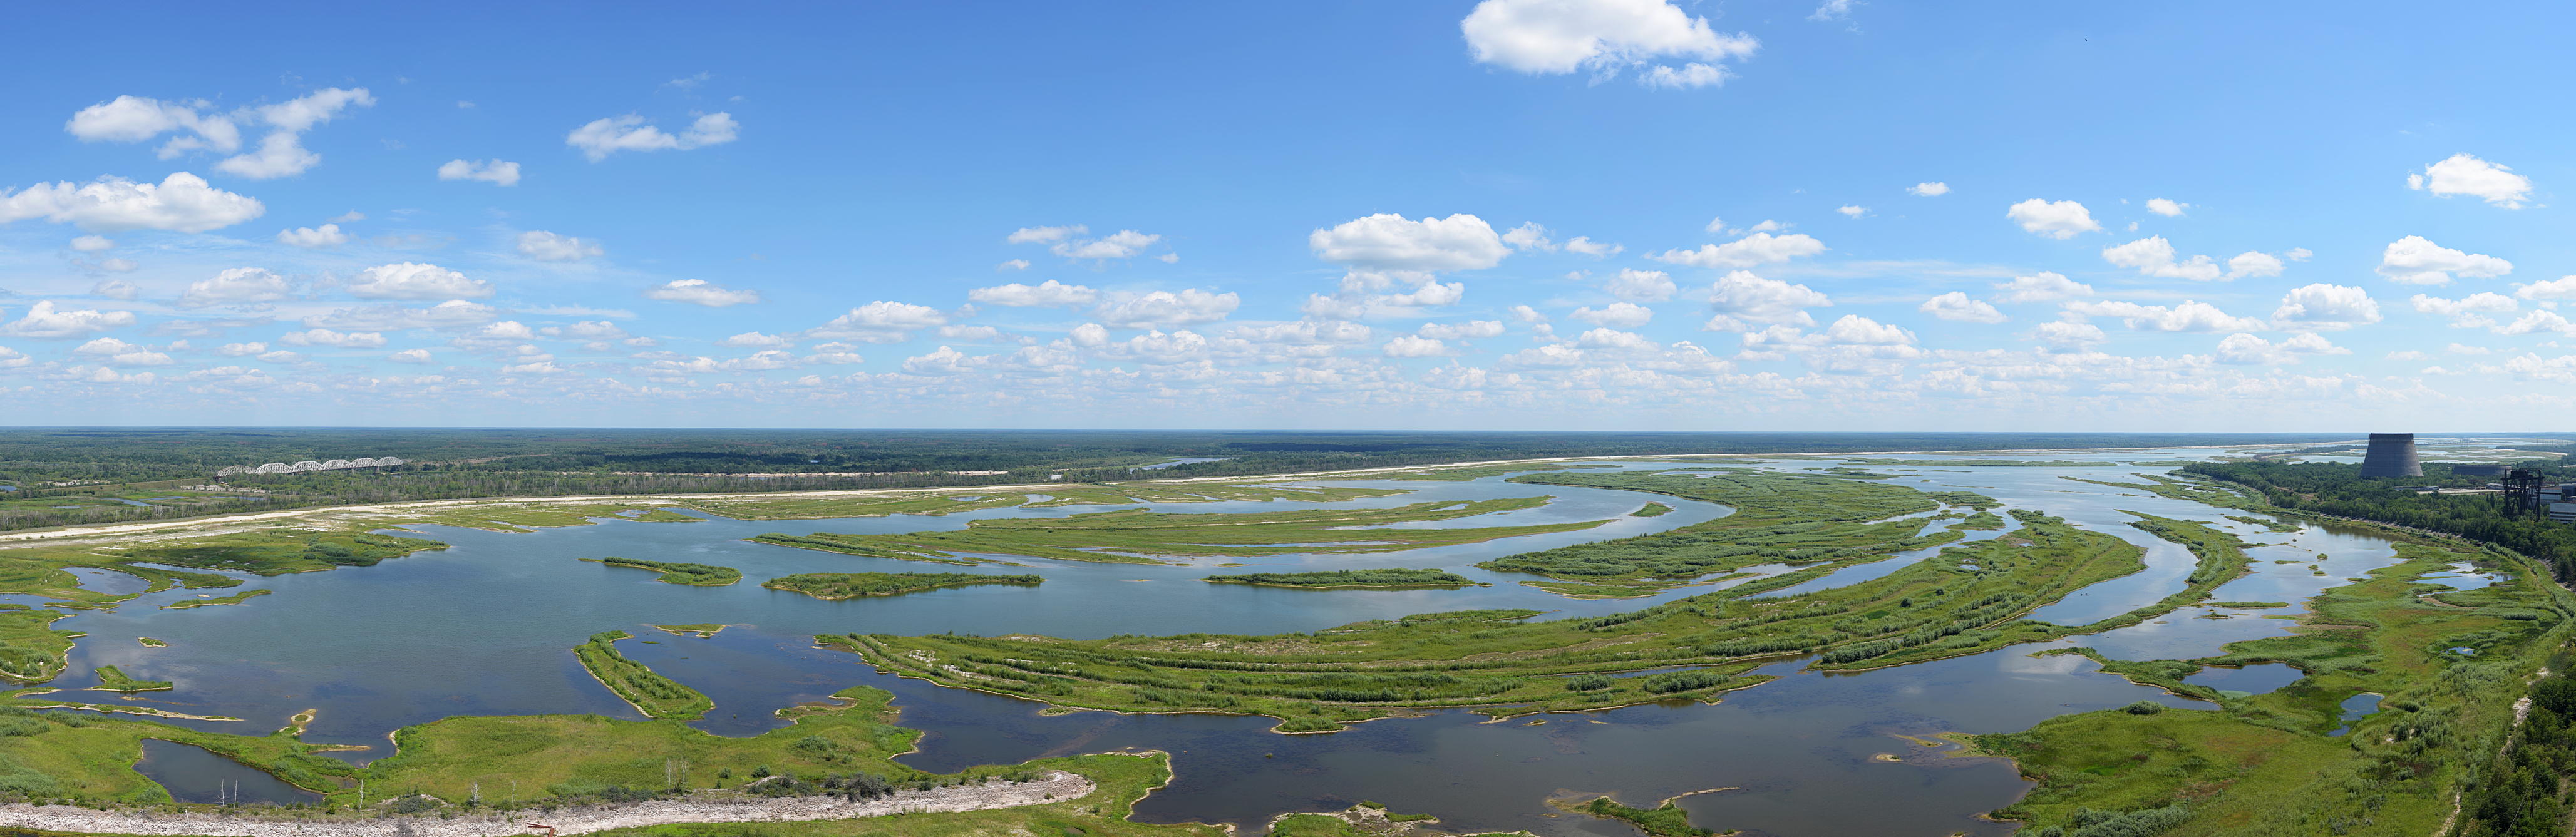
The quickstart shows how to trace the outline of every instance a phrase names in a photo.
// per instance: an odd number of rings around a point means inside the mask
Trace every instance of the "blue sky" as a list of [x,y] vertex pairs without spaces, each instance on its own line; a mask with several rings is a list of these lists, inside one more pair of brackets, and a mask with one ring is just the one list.
[[2553,428],[2574,404],[2576,265],[2556,188],[2575,180],[2557,91],[2565,6],[2321,6],[1816,3],[1492,0],[1480,3],[634,7],[627,11],[461,4],[428,16],[306,5],[254,18],[181,5],[21,11],[26,31],[115,32],[114,39],[19,39],[0,110],[0,386],[18,424],[200,424],[1850,430],[2492,430]]

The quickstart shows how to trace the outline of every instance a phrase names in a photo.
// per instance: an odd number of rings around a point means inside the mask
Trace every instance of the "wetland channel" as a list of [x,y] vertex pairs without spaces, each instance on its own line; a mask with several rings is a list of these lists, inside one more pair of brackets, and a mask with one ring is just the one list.
[[[1176,781],[1138,804],[1136,820],[1227,822],[1254,829],[1278,812],[1342,809],[1363,798],[1441,817],[1447,830],[1528,830],[1551,837],[1635,833],[1628,825],[1557,812],[1543,803],[1551,794],[1610,794],[1641,808],[1692,790],[1742,788],[1681,800],[1697,825],[1757,834],[2007,834],[2011,827],[1974,816],[2013,802],[2029,786],[2005,762],[1953,758],[1898,736],[2015,731],[2052,716],[2152,700],[2183,707],[2194,703],[2106,674],[2081,656],[2030,657],[2047,647],[2087,644],[2116,659],[2158,659],[2216,654],[2224,642],[2283,634],[2309,594],[2395,560],[2386,540],[2312,524],[2288,534],[2227,520],[2230,510],[2062,477],[2134,482],[2165,467],[1871,467],[1921,491],[1976,491],[2015,509],[2035,509],[2146,548],[2147,571],[2090,586],[2034,617],[2077,625],[2152,602],[2182,587],[2194,561],[2189,551],[2129,526],[2125,510],[2209,522],[2256,544],[2254,573],[2220,588],[2213,600],[2293,602],[2288,608],[2230,611],[2196,607],[2104,634],[1862,673],[1816,673],[1794,659],[1762,669],[1783,678],[1707,704],[1683,701],[1492,722],[1464,710],[1376,721],[1327,735],[1274,735],[1272,718],[1200,714],[1042,713],[1043,704],[881,674],[849,654],[811,647],[813,633],[1031,633],[1090,639],[1114,634],[1285,633],[1424,612],[1524,607],[1558,618],[1624,612],[1713,589],[1695,584],[1637,600],[1571,600],[1516,583],[1537,577],[1471,566],[1502,555],[1673,529],[1731,513],[1715,504],[1617,490],[1477,481],[1336,481],[1320,484],[1407,488],[1409,494],[1324,504],[1286,502],[1150,503],[1157,512],[1228,513],[1554,495],[1546,507],[1431,524],[1473,527],[1611,520],[1595,529],[1389,553],[1198,559],[1193,565],[1101,564],[1026,558],[973,571],[1043,574],[1043,586],[988,585],[836,601],[758,587],[757,580],[802,572],[943,571],[950,568],[744,542],[762,532],[888,533],[958,529],[977,518],[1052,517],[1123,507],[1016,508],[944,515],[780,521],[608,522],[520,534],[437,526],[414,529],[452,547],[359,568],[245,580],[276,593],[238,606],[161,610],[192,591],[151,594],[111,611],[81,611],[55,627],[86,632],[56,688],[87,688],[100,665],[178,686],[130,700],[166,711],[247,719],[173,724],[258,735],[305,708],[319,709],[305,741],[372,746],[340,755],[359,762],[386,756],[391,730],[450,716],[579,713],[642,717],[589,676],[569,650],[600,630],[632,630],[624,654],[712,697],[717,707],[693,727],[737,737],[784,725],[772,712],[862,683],[894,692],[904,725],[928,732],[907,764],[930,771],[1125,748],[1172,751]],[[1435,566],[1494,586],[1446,590],[1310,590],[1200,582],[1206,574]],[[188,746],[156,744],[144,769],[176,791],[202,792],[241,769]],[[659,584],[652,574],[575,560],[609,555],[740,568],[747,582],[724,588]],[[2002,453],[1994,457],[2110,463],[2207,457],[2212,450]],[[2262,691],[2286,683],[2281,671],[2208,670],[2215,687]],[[1893,571],[1930,550],[1845,569],[1821,586],[1838,586]],[[642,625],[729,623],[716,637],[668,635]],[[1838,462],[1783,459],[1721,462],[1801,471]],[[82,574],[93,590],[133,583],[120,573]],[[1647,499],[1676,509],[1654,518],[1627,517]],[[1676,463],[1619,461],[1622,470],[1668,469]]]

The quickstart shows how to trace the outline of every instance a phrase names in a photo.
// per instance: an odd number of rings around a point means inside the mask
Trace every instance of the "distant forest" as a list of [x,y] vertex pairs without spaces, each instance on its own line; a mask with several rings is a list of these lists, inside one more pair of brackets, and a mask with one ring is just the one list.
[[[319,428],[23,428],[0,430],[0,488],[0,530],[183,517],[328,505],[481,497],[641,494],[958,486],[1266,474],[1541,457],[1722,453],[1833,453],[2280,444],[2350,441],[2358,434],[1499,432],[481,429]],[[222,485],[263,491],[164,498],[228,465],[397,456],[410,464],[388,468],[229,477]],[[1180,459],[1209,459],[1149,471],[1140,468]]]

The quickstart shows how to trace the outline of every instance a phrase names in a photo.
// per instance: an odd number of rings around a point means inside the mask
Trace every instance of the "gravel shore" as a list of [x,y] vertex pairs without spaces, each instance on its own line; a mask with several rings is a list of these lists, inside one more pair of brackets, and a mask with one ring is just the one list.
[[294,818],[277,809],[247,808],[228,814],[205,812],[175,813],[103,811],[67,806],[0,805],[0,827],[81,833],[221,837],[469,837],[546,833],[526,823],[544,823],[559,836],[685,822],[777,822],[844,819],[906,813],[958,812],[1013,807],[1079,798],[1096,789],[1087,777],[1052,770],[1043,780],[1019,783],[996,781],[921,791],[905,790],[872,800],[851,803],[834,796],[759,798],[728,792],[702,792],[683,798],[614,805],[561,808],[550,814],[524,810],[508,815],[480,812],[443,819],[435,815],[357,819],[341,817]]

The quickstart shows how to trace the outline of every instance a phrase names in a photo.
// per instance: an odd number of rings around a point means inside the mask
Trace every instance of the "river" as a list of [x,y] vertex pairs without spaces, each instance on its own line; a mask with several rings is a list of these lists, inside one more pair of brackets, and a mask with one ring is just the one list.
[[[117,665],[130,676],[178,685],[133,702],[184,713],[236,716],[244,722],[178,722],[205,730],[265,734],[297,711],[318,710],[305,740],[376,748],[344,755],[359,761],[385,756],[391,729],[457,715],[596,713],[640,717],[581,669],[568,649],[600,630],[634,631],[619,647],[635,659],[709,694],[718,708],[696,726],[718,735],[751,735],[780,725],[772,711],[861,683],[891,690],[924,750],[902,760],[935,771],[1044,756],[1143,747],[1174,752],[1174,784],[1147,797],[1137,820],[1231,822],[1255,828],[1274,813],[1339,809],[1363,798],[1443,818],[1445,829],[1528,830],[1550,836],[1633,833],[1626,825],[1559,813],[1543,804],[1551,793],[1615,793],[1624,803],[1650,808],[1664,797],[1722,787],[1679,803],[1703,826],[1752,834],[2000,835],[2010,830],[1974,815],[2008,804],[2027,788],[2008,764],[1951,758],[1896,736],[2020,730],[2051,716],[2150,700],[2194,704],[2100,672],[2076,655],[2033,658],[2027,645],[1964,658],[1838,676],[1802,671],[1803,660],[1771,665],[1781,680],[1731,694],[1719,705],[1680,702],[1489,723],[1483,715],[1377,720],[1337,734],[1280,736],[1270,719],[1213,715],[1039,714],[1039,704],[879,674],[852,656],[810,647],[812,633],[1036,633],[1088,639],[1112,634],[1303,632],[1356,621],[1432,611],[1527,606],[1555,618],[1628,611],[1709,588],[1686,587],[1643,600],[1577,602],[1518,585],[1529,577],[1470,566],[1493,557],[1704,522],[1727,508],[1612,489],[1469,482],[1324,482],[1411,489],[1413,493],[1323,505],[1291,502],[1149,504],[1159,511],[1218,513],[1553,495],[1549,506],[1433,524],[1468,527],[1614,519],[1587,531],[1370,555],[1203,559],[1193,566],[1130,565],[1016,559],[1048,579],[1042,587],[977,586],[895,597],[826,601],[756,586],[757,579],[802,572],[919,571],[917,564],[742,542],[763,533],[951,530],[978,518],[1053,517],[1104,507],[1026,508],[935,516],[666,524],[619,520],[519,534],[423,525],[417,532],[452,546],[368,567],[246,580],[245,589],[275,590],[244,605],[164,610],[159,605],[201,595],[197,590],[148,595],[112,611],[84,611],[56,626],[86,632],[57,686],[93,686],[95,666]],[[1970,490],[2145,547],[2149,569],[2094,586],[2039,611],[2034,618],[2077,625],[2161,599],[2181,586],[2194,561],[2184,549],[2129,527],[2124,510],[2217,523],[2254,543],[2257,571],[2218,592],[2216,601],[2291,601],[2293,607],[2219,612],[2204,608],[2061,644],[2090,644],[2116,659],[2217,654],[2220,643],[2283,634],[2300,601],[2343,578],[2395,561],[2388,543],[2360,532],[2308,526],[2278,534],[2222,515],[2248,515],[2142,492],[2061,478],[2137,482],[2167,467],[2119,464],[2211,456],[2213,450],[1908,455],[1909,459],[2103,462],[2101,467],[1872,467],[1923,491]],[[1459,590],[1314,591],[1198,582],[1218,562],[1241,559],[1262,571],[1434,566],[1493,584]],[[749,580],[718,589],[658,584],[653,573],[575,560],[611,556],[739,567]],[[2219,688],[2278,687],[2277,672],[2208,671]],[[672,637],[644,624],[731,623],[717,638]],[[1893,571],[1919,554],[1837,572],[1831,587]],[[120,573],[84,573],[84,584],[104,591],[134,582]],[[1839,459],[1752,460],[1785,470],[1832,467]],[[1652,518],[1625,517],[1647,500],[1677,511]],[[155,754],[162,767],[196,763],[178,753]]]

